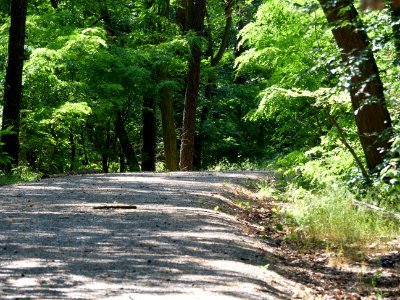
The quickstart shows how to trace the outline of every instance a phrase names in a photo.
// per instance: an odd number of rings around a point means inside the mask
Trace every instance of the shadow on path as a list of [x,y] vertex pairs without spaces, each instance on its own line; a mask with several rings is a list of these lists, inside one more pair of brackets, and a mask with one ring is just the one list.
[[[261,267],[269,263],[268,253],[259,241],[242,233],[239,224],[233,217],[213,211],[211,207],[207,207],[218,193],[226,181],[236,180],[242,173],[181,173],[159,174],[140,174],[88,175],[44,180],[39,182],[5,187],[0,190],[0,299],[26,298],[31,299],[149,299],[155,298],[197,299],[288,299],[295,291],[298,285],[274,272]],[[137,205],[137,210],[93,210],[94,205],[116,204]],[[258,173],[247,177],[263,175]]]

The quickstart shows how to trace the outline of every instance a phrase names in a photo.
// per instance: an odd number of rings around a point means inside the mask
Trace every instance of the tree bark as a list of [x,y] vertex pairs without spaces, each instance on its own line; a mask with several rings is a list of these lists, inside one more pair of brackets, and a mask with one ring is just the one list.
[[88,156],[87,153],[85,138],[85,128],[81,128],[81,134],[80,132],[82,146],[84,157],[83,164],[84,166],[88,166],[89,162]]
[[143,125],[142,138],[143,136],[142,159],[142,171],[155,171],[155,164],[156,142],[156,128],[155,105],[155,101],[154,97],[144,97],[143,105],[142,109]]
[[12,165],[18,165],[19,150],[20,148],[19,139],[20,114],[22,94],[22,78],[24,54],[24,48],[25,32],[27,9],[27,0],[11,0],[11,22],[9,34],[8,57],[8,61],[5,80],[4,93],[4,104],[2,124],[2,130],[12,127],[13,134],[3,135],[0,140],[4,143],[2,150],[3,151],[8,153],[13,160],[5,166],[5,171],[10,172]]
[[400,5],[399,1],[391,1],[391,19],[392,23],[393,39],[396,51],[396,61],[398,65],[400,62]]
[[[174,120],[174,113],[173,98],[170,92],[167,87],[163,87],[160,91],[160,98],[161,96],[160,106],[162,126],[164,149],[165,161],[167,170],[171,171],[175,171],[179,169],[179,165],[177,149],[177,143],[176,128]],[[161,67],[159,71],[159,76],[161,80],[167,80],[169,76],[168,77],[168,72]]]
[[121,113],[117,112],[116,126],[115,124],[116,135],[118,138],[120,142],[121,148],[121,150],[123,154],[126,158],[128,167],[130,172],[135,172],[140,171],[139,163],[138,162],[133,146],[129,140],[128,134],[125,128],[125,126]]
[[193,165],[195,170],[201,170],[203,167],[203,145],[207,137],[204,130],[204,126],[208,118],[209,105],[211,102],[216,90],[216,82],[217,76],[215,67],[219,64],[229,44],[231,31],[233,22],[232,17],[233,6],[234,0],[229,0],[225,8],[225,18],[226,18],[224,30],[220,46],[217,53],[214,56],[214,49],[211,26],[211,21],[209,16],[206,12],[208,27],[207,25],[208,47],[208,54],[210,57],[210,61],[211,69],[207,80],[207,84],[205,88],[205,98],[206,102],[201,109],[200,122],[200,129],[198,130],[198,134],[195,139],[194,156]]
[[[196,116],[197,102],[199,90],[200,78],[201,57],[202,55],[200,46],[197,44],[191,45],[191,59],[189,63],[189,68],[187,86],[185,96],[181,142],[180,157],[180,169],[183,171],[188,171],[193,170],[193,158],[194,148],[195,130]],[[204,22],[206,7],[206,0],[197,0],[193,1],[188,0],[188,12],[190,29],[194,30],[200,37],[203,33]]]
[[103,153],[102,154],[102,169],[104,173],[108,173],[109,171],[109,167],[108,163],[110,150],[111,144],[111,140],[110,129],[111,125],[109,120],[107,123],[106,129],[106,133],[105,148]]
[[74,137],[73,128],[71,127],[68,129],[70,130],[69,134],[69,138],[71,149],[70,166],[70,171],[74,171],[75,169],[76,151],[76,145]]
[[361,21],[355,8],[350,0],[340,0],[336,1],[324,0],[319,0],[329,23],[333,27],[332,31],[337,44],[340,50],[342,59],[345,65],[351,68],[350,79],[350,93],[353,109],[355,113],[355,119],[368,168],[372,171],[380,164],[382,163],[386,152],[390,147],[389,137],[391,132],[391,119],[385,103],[383,85],[379,75],[379,71],[373,54],[370,45],[368,37],[362,26]]

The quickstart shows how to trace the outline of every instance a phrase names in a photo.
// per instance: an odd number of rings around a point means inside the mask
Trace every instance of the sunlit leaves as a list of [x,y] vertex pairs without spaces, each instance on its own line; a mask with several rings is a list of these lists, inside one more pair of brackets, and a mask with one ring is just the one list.
[[283,87],[287,88],[294,85],[302,88],[306,85],[309,89],[313,89],[312,85],[317,85],[318,80],[321,80],[321,76],[315,77],[315,72],[309,72],[315,62],[312,52],[316,46],[322,47],[326,47],[325,34],[323,28],[316,23],[320,17],[320,13],[311,19],[309,13],[305,13],[303,8],[308,2],[303,0],[300,4],[277,1],[269,1],[259,7],[255,21],[246,26],[240,33],[242,44],[247,46],[248,50],[243,53],[236,61],[237,69],[239,73],[248,73],[255,77],[255,73],[259,74],[258,80],[265,80],[271,85],[277,84]]

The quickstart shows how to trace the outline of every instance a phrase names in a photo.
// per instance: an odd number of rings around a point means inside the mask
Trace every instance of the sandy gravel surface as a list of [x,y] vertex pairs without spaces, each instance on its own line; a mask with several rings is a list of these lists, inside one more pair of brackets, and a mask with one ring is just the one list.
[[[266,267],[269,263],[269,247],[255,238],[244,233],[239,222],[234,217],[215,211],[214,207],[226,200],[222,195],[230,186],[226,183],[265,177],[263,172],[237,173],[187,173],[99,174],[46,179],[39,182],[0,187],[0,299],[287,299],[300,290],[300,285],[287,279]],[[93,209],[105,205],[135,205],[137,209]]]

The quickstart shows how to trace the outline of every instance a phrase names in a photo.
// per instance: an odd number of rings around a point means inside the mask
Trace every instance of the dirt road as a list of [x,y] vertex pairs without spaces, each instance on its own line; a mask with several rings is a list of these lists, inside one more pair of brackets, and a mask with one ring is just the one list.
[[234,173],[161,173],[88,175],[46,179],[39,182],[0,187],[0,299],[28,299],[286,299],[302,290],[301,285],[283,277],[275,266],[272,272],[269,267],[273,263],[268,246],[257,239],[244,233],[239,222],[235,218],[214,209],[226,200],[222,195],[231,182],[260,178],[266,175],[262,172]]

